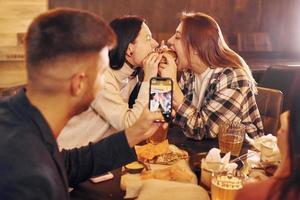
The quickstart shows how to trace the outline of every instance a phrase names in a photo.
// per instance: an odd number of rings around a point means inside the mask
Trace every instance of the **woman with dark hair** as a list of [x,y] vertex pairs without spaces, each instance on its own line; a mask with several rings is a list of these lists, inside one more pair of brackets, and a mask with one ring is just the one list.
[[[58,142],[61,148],[71,148],[85,145],[92,141],[93,142],[97,141],[117,131],[132,126],[141,114],[144,107],[148,104],[149,94],[149,80],[153,77],[157,76],[158,70],[158,64],[162,56],[157,53],[153,53],[158,44],[153,38],[150,30],[143,18],[136,16],[126,16],[112,20],[110,24],[117,37],[117,46],[109,52],[110,62],[110,68],[105,71],[102,78],[103,84],[102,89],[87,111],[71,119],[58,138]],[[138,73],[142,67],[144,74],[144,78],[141,83],[138,79]]]
[[[224,40],[220,27],[212,17],[202,13],[191,13],[182,15],[180,24],[177,28],[176,32],[168,41],[172,49],[177,52],[178,58],[175,63],[168,55],[165,55],[169,64],[160,64],[159,72],[162,76],[171,77],[174,83],[174,89],[173,104],[176,111],[175,122],[182,127],[186,136],[194,139],[201,140],[205,138],[216,138],[219,130],[219,124],[224,123],[239,122],[244,124],[246,128],[246,132],[253,137],[258,135],[263,134],[263,127],[259,112],[256,103],[254,94],[257,93],[256,84],[246,63],[239,55],[229,48]],[[184,71],[179,84],[176,83],[177,68]]]
[[[292,94],[291,101],[288,106],[290,110],[285,112],[281,115],[280,120],[281,126],[277,133],[278,139],[278,145],[280,150],[281,156],[281,162],[273,177],[270,177],[269,179],[256,183],[246,184],[243,189],[238,192],[235,199],[239,200],[240,199],[246,200],[250,199],[271,200],[284,200],[282,199],[290,200],[300,200],[300,150],[299,146],[300,136],[300,89],[300,80],[299,78],[296,85],[295,83]],[[298,77],[300,78],[300,73],[298,73]]]

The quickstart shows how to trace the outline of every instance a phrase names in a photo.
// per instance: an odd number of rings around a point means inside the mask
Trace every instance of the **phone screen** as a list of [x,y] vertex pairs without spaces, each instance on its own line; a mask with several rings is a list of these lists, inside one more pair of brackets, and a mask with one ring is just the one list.
[[157,78],[152,78],[150,82],[150,91],[149,108],[151,112],[161,112],[167,121],[168,120],[169,120],[171,116],[172,108],[172,99],[173,87],[172,80],[169,78],[165,78],[155,77]]

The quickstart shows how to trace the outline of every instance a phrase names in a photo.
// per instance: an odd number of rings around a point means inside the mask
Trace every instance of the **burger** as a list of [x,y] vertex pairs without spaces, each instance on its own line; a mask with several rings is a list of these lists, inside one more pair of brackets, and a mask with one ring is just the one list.
[[155,53],[156,52],[160,54],[163,54],[162,60],[161,58],[160,64],[167,64],[167,60],[165,56],[164,56],[165,54],[169,54],[174,60],[174,62],[177,58],[177,55],[175,51],[169,48],[168,46],[165,45],[161,46],[160,47],[155,49]]
[[186,160],[188,159],[188,153],[185,151],[180,149],[174,145],[170,145],[167,140],[155,145],[150,143],[147,144],[142,146],[135,146],[135,148],[139,162],[147,162],[152,164],[156,164],[171,165],[178,161],[183,159]]

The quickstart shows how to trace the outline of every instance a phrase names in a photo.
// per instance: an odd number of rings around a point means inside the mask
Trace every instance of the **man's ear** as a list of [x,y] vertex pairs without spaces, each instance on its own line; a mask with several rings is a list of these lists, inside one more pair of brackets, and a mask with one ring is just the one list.
[[87,83],[86,78],[86,74],[82,72],[82,73],[75,74],[71,79],[70,86],[71,95],[75,96],[79,96],[83,94],[85,91],[86,85]]
[[135,45],[131,43],[130,42],[126,51],[126,56],[131,57],[133,54],[135,50]]

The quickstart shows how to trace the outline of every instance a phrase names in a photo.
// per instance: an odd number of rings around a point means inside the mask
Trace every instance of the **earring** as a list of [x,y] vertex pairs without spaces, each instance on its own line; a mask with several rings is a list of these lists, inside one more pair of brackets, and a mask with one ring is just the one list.
[[198,55],[198,52],[196,51],[193,52],[194,55]]

